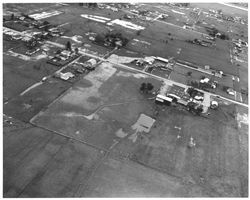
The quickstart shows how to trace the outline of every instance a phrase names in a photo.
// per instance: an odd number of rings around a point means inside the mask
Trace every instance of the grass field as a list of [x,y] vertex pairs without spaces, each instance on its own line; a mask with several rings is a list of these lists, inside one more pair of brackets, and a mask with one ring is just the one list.
[[[165,26],[160,23],[155,23],[150,26],[138,36],[136,38],[143,41],[149,42],[151,45],[146,47],[139,45],[131,45],[131,41],[126,48],[130,50],[143,53],[147,55],[151,55],[158,56],[166,58],[173,57],[183,60],[198,64],[202,67],[209,65],[213,68],[218,70],[220,69],[226,73],[233,74],[237,75],[237,71],[234,66],[230,62],[230,58],[227,41],[218,41],[216,48],[209,48],[192,44],[185,42],[186,39],[193,39],[197,38],[190,32],[181,31],[178,28]],[[157,30],[157,37],[155,37],[155,30]],[[172,36],[169,36],[165,33],[171,33]],[[176,53],[181,49],[180,54]],[[164,42],[168,39],[168,43]],[[174,40],[169,39],[173,38]]]
[[[143,75],[135,75],[129,72],[119,71],[115,68],[106,64],[104,64],[99,66],[97,70],[87,75],[85,79],[81,80],[69,91],[49,107],[49,109],[42,113],[32,120],[32,122],[40,126],[45,127],[60,132],[64,134],[87,142],[105,149],[110,148],[117,137],[115,133],[119,128],[120,125],[127,130],[137,118],[142,111],[151,113],[153,104],[147,102],[147,100],[140,94],[139,89],[142,82],[151,82],[157,90],[160,86],[160,82],[154,80],[149,78],[143,78]],[[92,121],[86,119],[86,116],[93,117]],[[134,76],[138,76],[138,78],[132,77]],[[121,115],[118,117],[118,113]],[[95,113],[98,109],[100,110]]]

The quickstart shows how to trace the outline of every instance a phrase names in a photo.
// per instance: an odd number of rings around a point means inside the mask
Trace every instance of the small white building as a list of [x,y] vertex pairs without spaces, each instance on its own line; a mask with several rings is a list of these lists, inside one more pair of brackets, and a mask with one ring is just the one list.
[[160,57],[156,57],[155,59],[160,61],[163,62],[168,63],[169,61],[170,60]]
[[218,102],[213,100],[212,102],[211,100],[211,103],[210,108],[215,109],[218,107]]
[[64,80],[68,80],[69,78],[73,78],[74,76],[75,75],[70,72],[65,72],[67,73],[60,73],[60,78]]
[[200,82],[201,83],[207,83],[211,80],[208,78],[203,78],[205,79],[201,79]]
[[93,66],[98,63],[97,62],[95,59],[91,58],[92,59],[89,59],[86,63],[92,66]]
[[165,95],[158,94],[156,97],[155,101],[160,103],[170,105],[172,103],[173,99],[169,97],[163,96]]
[[229,88],[228,87],[227,92],[229,95],[233,95],[234,96],[236,92],[234,92],[236,91],[231,88]]

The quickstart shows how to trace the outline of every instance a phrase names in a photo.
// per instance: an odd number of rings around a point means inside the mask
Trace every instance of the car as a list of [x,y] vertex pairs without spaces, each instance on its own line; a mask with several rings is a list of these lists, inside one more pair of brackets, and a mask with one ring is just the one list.
[[47,77],[43,77],[42,80],[42,82],[44,82],[49,78]]
[[228,88],[227,91],[228,94],[234,96],[236,92],[236,91],[231,88]]

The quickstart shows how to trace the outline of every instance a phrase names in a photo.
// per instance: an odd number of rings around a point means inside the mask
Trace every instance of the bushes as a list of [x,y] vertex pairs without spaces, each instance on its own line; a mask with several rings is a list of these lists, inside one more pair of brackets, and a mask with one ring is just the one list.
[[221,34],[220,39],[225,40],[229,40],[229,36],[225,34]]
[[95,38],[95,42],[98,44],[103,45],[105,44],[107,46],[116,47],[118,43],[121,43],[121,46],[126,46],[129,40],[127,38],[123,37],[121,33],[107,33],[105,36],[99,35],[98,34]]

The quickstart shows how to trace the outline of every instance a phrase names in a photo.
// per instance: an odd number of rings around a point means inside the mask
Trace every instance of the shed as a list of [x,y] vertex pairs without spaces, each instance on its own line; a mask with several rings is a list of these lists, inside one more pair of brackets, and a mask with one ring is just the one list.
[[167,105],[171,105],[171,101],[172,103],[173,99],[169,97],[167,97],[163,95],[158,94],[156,97],[155,102],[156,100],[156,103],[166,104]]
[[186,101],[182,99],[178,99],[177,101],[178,103],[183,105],[186,106],[188,105],[188,101]]
[[168,63],[169,61],[169,60],[164,58],[158,57],[155,58],[155,59],[163,62]]

